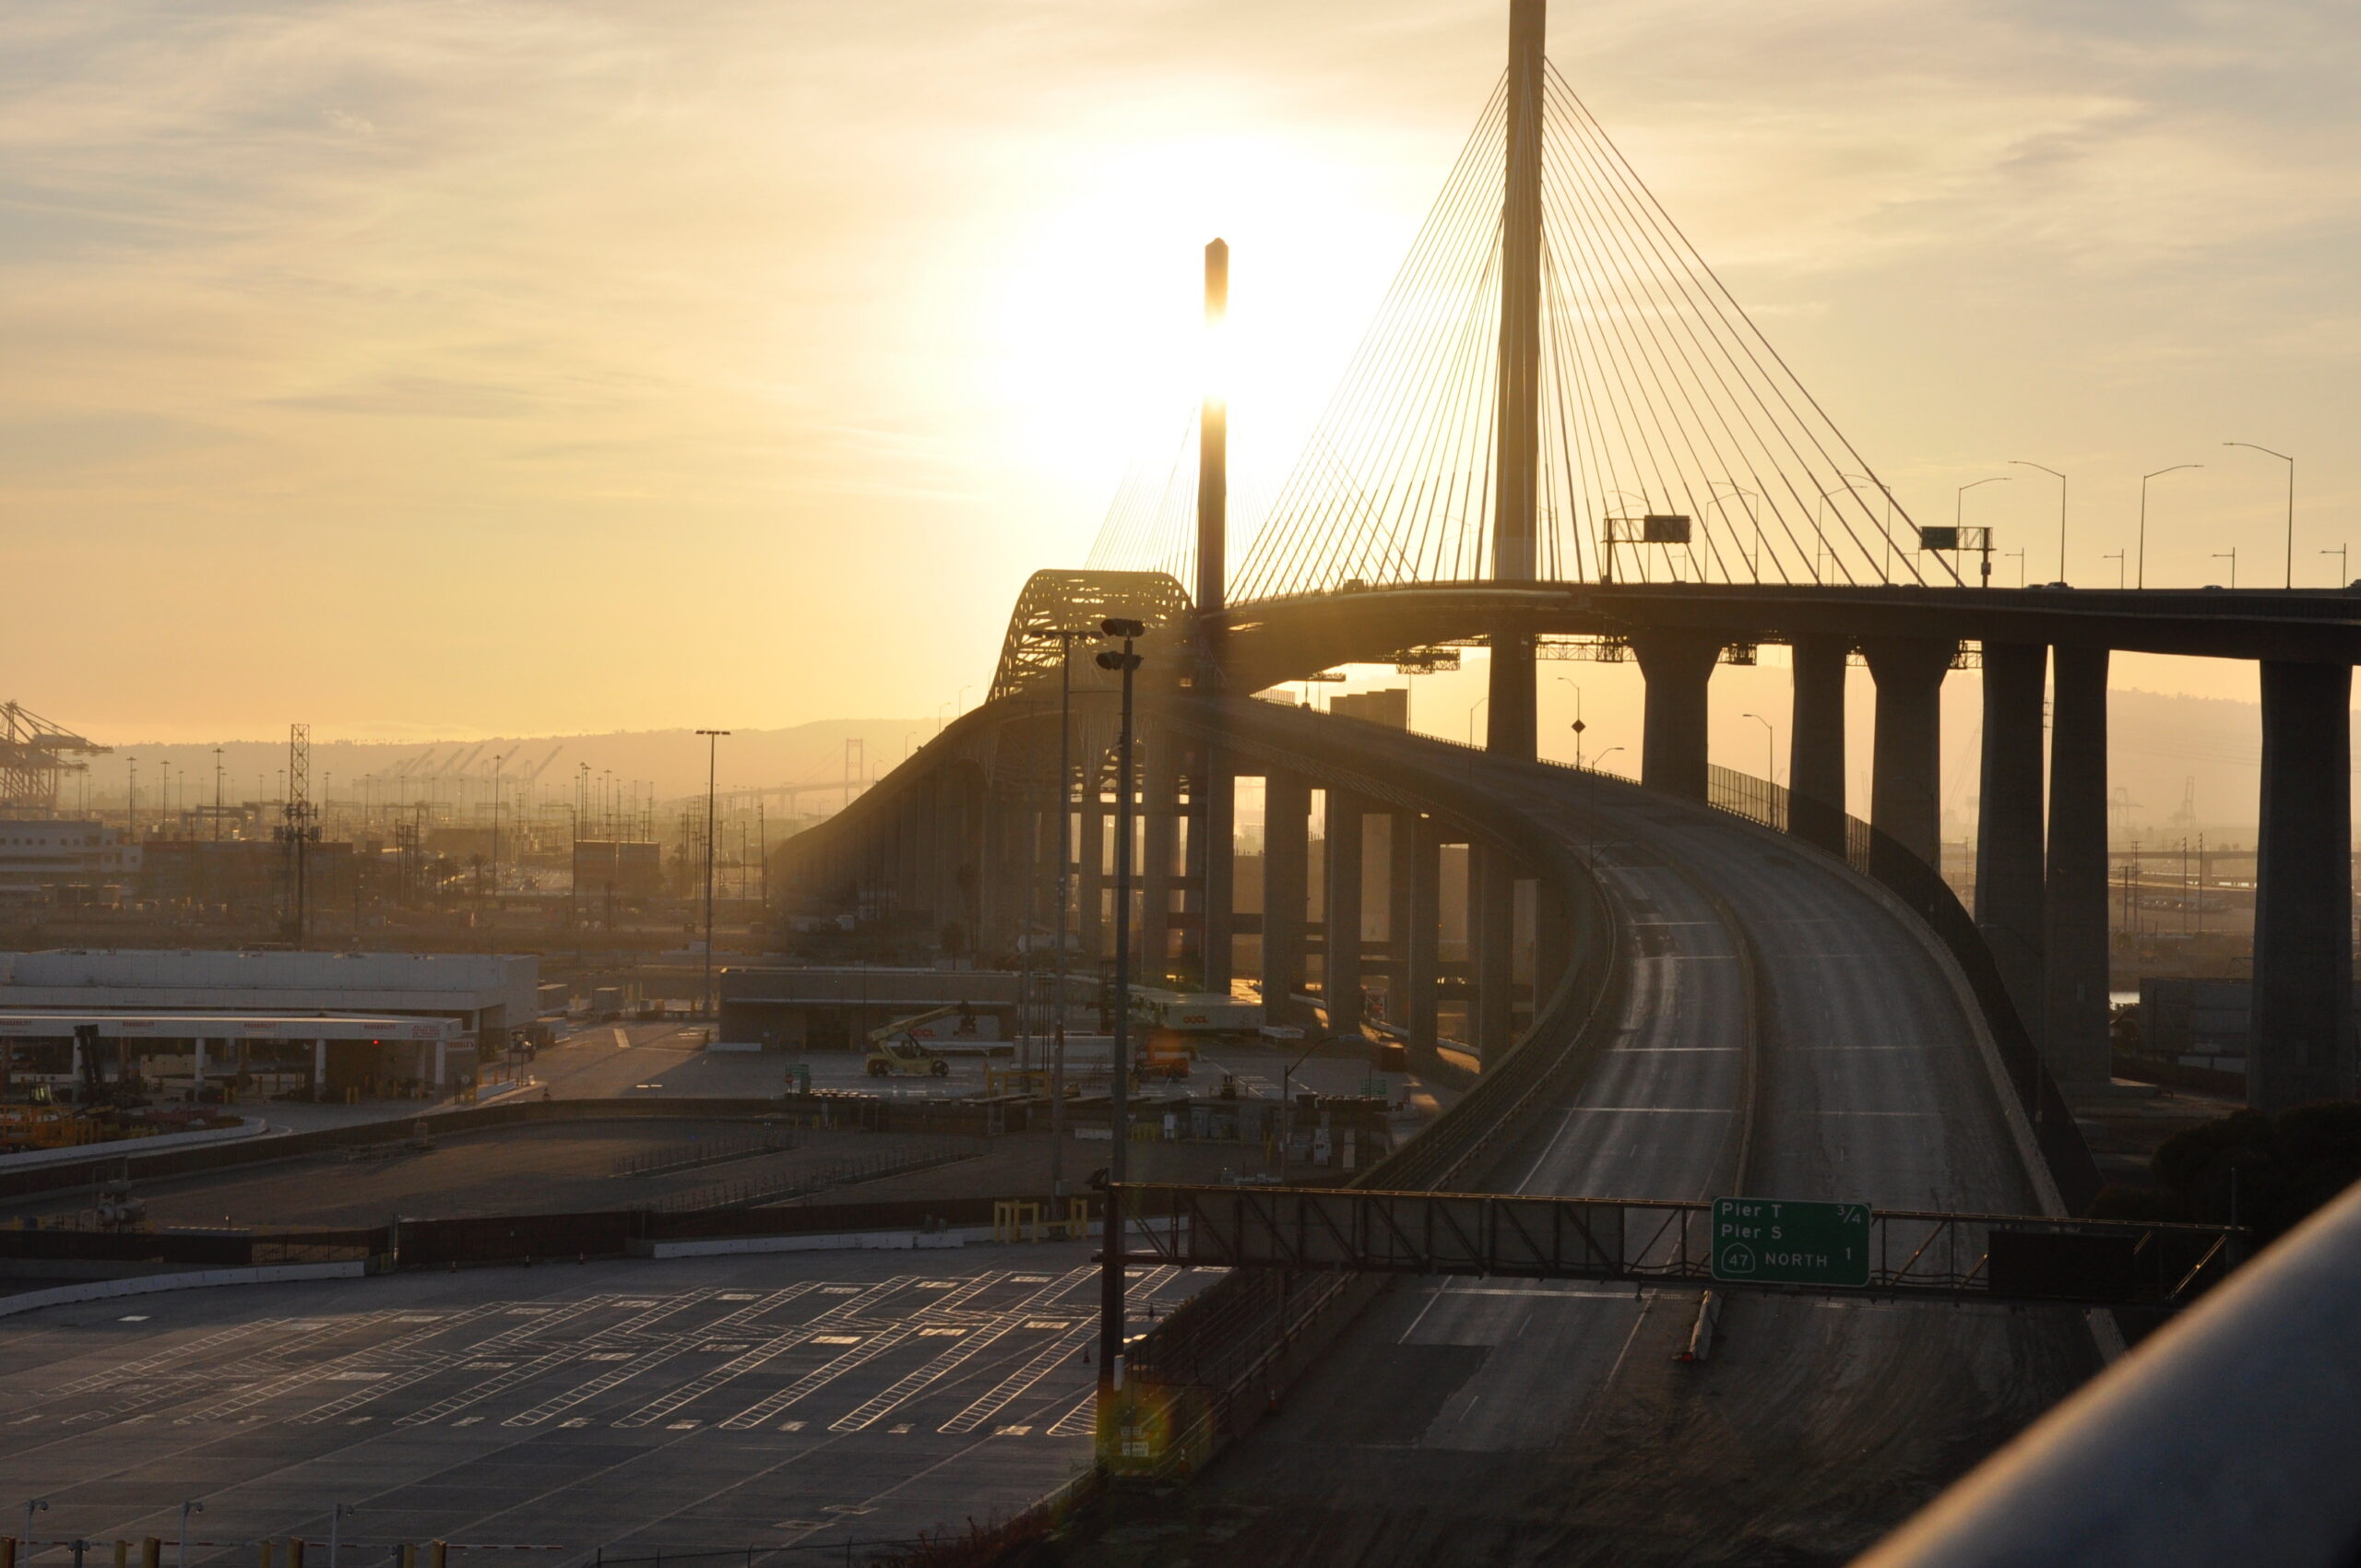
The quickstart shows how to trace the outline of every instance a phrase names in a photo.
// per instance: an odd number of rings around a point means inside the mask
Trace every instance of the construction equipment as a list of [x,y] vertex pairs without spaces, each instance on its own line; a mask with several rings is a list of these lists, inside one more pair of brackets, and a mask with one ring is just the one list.
[[868,1075],[880,1077],[914,1075],[948,1076],[951,1066],[946,1059],[911,1039],[872,1040],[865,1059]]

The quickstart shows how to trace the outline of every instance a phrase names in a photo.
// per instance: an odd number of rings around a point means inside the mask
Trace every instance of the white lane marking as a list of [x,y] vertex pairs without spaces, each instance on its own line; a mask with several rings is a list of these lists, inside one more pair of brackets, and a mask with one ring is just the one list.
[[[1451,1289],[1450,1293],[1457,1296],[1631,1301],[1636,1299],[1632,1291],[1624,1289],[1551,1289],[1537,1288],[1508,1288],[1477,1287]],[[1444,1294],[1445,1287],[1428,1288],[1426,1294],[1438,1295]],[[1652,1298],[1658,1292],[1654,1289],[1647,1289],[1643,1295]]]
[[1604,1107],[1579,1106],[1569,1109],[1568,1114],[1579,1112],[1615,1113],[1729,1115],[1733,1113],[1731,1108]]
[[1619,1046],[1611,1048],[1612,1052],[1631,1053],[1737,1053],[1741,1048],[1735,1047],[1666,1047],[1645,1046]]
[[1939,1114],[1930,1111],[1857,1110],[1816,1110],[1809,1113],[1823,1116],[1893,1117],[1898,1118],[1928,1118]]

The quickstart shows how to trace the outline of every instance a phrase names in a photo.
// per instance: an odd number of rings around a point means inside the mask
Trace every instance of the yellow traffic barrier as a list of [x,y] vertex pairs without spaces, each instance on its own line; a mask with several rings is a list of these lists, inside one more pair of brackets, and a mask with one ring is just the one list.
[[1034,1241],[1042,1239],[1040,1205],[1035,1200],[995,1200],[993,1229],[995,1242]]
[[18,1553],[18,1542],[15,1537],[0,1536],[0,1568],[17,1568]]
[[304,1568],[306,1540],[303,1538],[290,1537],[287,1541],[286,1568]]
[[146,1538],[141,1541],[140,1557],[141,1568],[160,1568],[161,1542],[159,1538]]
[[119,1538],[113,1544],[113,1555],[114,1568],[129,1568],[130,1541]]
[[430,1555],[430,1568],[446,1568],[449,1550],[447,1542],[437,1540],[431,1543]]
[[260,1556],[258,1568],[274,1568],[274,1558],[275,1543],[267,1538],[264,1538],[259,1544]]

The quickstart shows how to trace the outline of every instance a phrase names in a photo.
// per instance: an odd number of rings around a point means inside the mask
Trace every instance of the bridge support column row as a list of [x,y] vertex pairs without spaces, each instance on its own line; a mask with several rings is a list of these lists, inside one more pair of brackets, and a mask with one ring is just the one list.
[[1139,983],[1162,987],[1172,962],[1173,904],[1179,848],[1179,785],[1181,761],[1175,737],[1151,731],[1145,738],[1142,779],[1141,918],[1137,931],[1137,956],[1133,970]]
[[1363,904],[1364,806],[1358,798],[1333,789],[1327,792],[1323,912],[1323,996],[1330,1032],[1340,1035],[1358,1035],[1362,1020],[1362,972],[1361,934]]
[[2354,1098],[2356,1089],[2352,1001],[2353,909],[2349,708],[2352,675],[2350,666],[2266,661],[2261,665],[2262,754],[2248,1090],[2249,1104],[2268,1111],[2323,1099]]

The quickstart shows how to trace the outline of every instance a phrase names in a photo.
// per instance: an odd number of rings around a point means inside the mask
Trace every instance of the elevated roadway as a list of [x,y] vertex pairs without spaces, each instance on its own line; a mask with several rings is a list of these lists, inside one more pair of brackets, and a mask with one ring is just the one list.
[[[2098,1364],[2089,1325],[2077,1314],[1747,1301],[1723,1311],[1709,1362],[1676,1365],[1700,1315],[1694,1293],[1631,1294],[1591,1286],[1483,1280],[1420,1283],[1381,1297],[1266,1423],[1217,1461],[1196,1501],[1199,1521],[1215,1521],[1228,1562],[1829,1561],[1864,1545],[2070,1389]],[[1882,891],[1840,863],[1736,818],[1618,782],[1265,704],[1222,704],[1241,743],[1285,746],[1306,759],[1391,756],[1403,778],[1440,767],[1589,862],[1618,915],[1628,981],[1614,1037],[1579,1077],[1518,1129],[1483,1184],[1495,1191],[1695,1199],[1731,1191],[1926,1208],[2033,1213],[2055,1207],[2006,1099],[1985,1024],[1952,959]],[[1174,1527],[1176,1562],[1195,1532]]]

